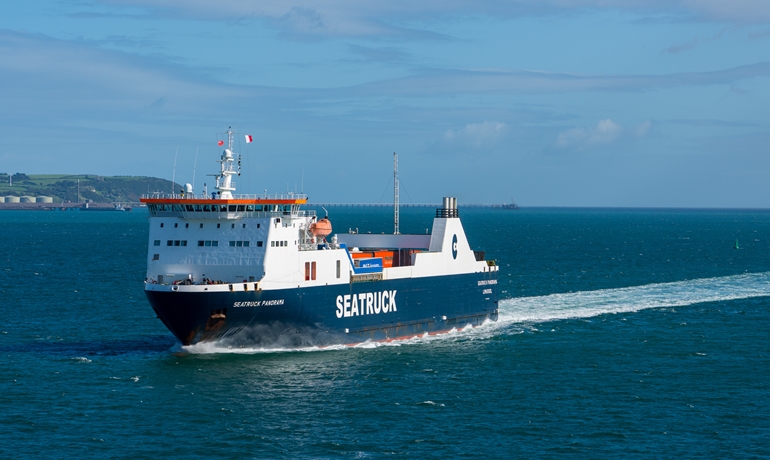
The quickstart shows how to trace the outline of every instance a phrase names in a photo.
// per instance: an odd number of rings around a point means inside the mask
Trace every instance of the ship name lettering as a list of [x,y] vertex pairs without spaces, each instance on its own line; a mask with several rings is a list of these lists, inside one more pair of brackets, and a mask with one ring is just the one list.
[[274,306],[283,305],[286,299],[272,299],[270,300],[256,301],[252,301],[234,302],[233,305],[234,308],[243,307],[251,307],[270,306]]
[[337,318],[396,312],[397,311],[396,300],[397,290],[386,290],[381,292],[370,292],[354,294],[339,295],[336,299],[336,314]]
[[478,286],[491,285],[496,285],[498,280],[494,279],[489,279],[491,280],[479,280],[478,282]]

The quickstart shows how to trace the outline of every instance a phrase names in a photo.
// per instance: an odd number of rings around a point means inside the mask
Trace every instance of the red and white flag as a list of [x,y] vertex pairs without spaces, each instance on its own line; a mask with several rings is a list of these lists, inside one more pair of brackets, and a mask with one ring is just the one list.
[[253,137],[254,136],[246,134],[248,135],[245,135],[245,142],[247,143],[251,143],[253,141]]

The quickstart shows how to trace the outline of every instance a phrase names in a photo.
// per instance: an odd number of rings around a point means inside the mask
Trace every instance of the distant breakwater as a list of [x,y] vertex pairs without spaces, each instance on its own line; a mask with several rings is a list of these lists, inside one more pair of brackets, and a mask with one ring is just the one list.
[[[362,207],[393,207],[393,203],[318,203],[310,202],[306,205],[309,207],[349,207],[353,208]],[[504,209],[509,209],[511,205],[505,204],[459,204],[458,208],[481,208]],[[439,203],[403,203],[399,205],[402,208],[439,208],[443,205]]]

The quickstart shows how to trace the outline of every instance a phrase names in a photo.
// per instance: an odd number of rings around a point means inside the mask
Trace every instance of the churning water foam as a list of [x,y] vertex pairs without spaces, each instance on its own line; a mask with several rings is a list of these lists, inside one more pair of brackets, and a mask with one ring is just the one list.
[[638,286],[590,291],[582,291],[541,296],[504,299],[499,302],[499,318],[497,322],[488,322],[477,328],[466,327],[460,330],[453,330],[445,334],[430,336],[426,334],[409,339],[387,342],[367,342],[353,346],[339,345],[327,347],[282,348],[278,347],[263,348],[229,347],[217,342],[201,343],[179,349],[191,353],[265,353],[354,349],[359,348],[372,348],[434,342],[440,340],[463,340],[484,339],[504,333],[519,333],[526,327],[539,323],[558,320],[593,317],[605,314],[630,313],[646,309],[678,307],[707,302],[724,301],[770,296],[770,272],[764,272],[663,283],[658,283]]

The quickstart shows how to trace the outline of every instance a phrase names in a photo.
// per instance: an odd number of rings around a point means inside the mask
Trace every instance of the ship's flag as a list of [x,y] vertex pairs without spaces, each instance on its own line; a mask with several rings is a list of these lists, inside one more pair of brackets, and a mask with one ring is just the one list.
[[222,146],[224,145],[224,141],[223,140],[219,140],[218,142],[218,146]]
[[254,136],[246,134],[248,135],[245,135],[245,142],[247,143],[251,143],[253,141],[253,137]]

